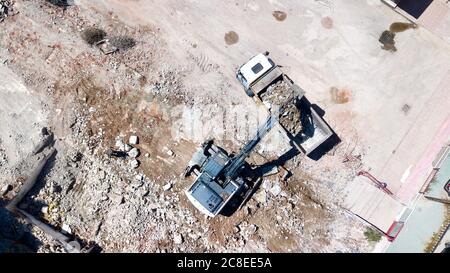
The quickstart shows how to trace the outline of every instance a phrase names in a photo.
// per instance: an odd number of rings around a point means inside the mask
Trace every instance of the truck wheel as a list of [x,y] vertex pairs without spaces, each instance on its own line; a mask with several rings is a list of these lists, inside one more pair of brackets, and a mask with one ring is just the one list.
[[249,89],[245,89],[246,94],[250,97],[254,97],[255,94],[253,92],[250,88]]

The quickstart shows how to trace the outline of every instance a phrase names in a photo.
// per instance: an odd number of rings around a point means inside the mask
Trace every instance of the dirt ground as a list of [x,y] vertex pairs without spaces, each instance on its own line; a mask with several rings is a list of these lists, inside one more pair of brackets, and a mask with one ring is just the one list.
[[[265,177],[261,187],[243,209],[228,217],[206,218],[193,208],[183,193],[192,181],[180,177],[198,144],[210,136],[219,136],[218,144],[230,151],[236,151],[252,134],[251,130],[240,131],[220,114],[234,107],[247,109],[236,114],[235,118],[251,115],[260,107],[246,97],[234,78],[235,63],[224,58],[224,52],[242,39],[238,30],[231,28],[232,22],[218,22],[217,36],[207,40],[198,40],[182,31],[191,23],[182,19],[185,4],[171,1],[146,5],[144,10],[156,6],[152,14],[160,13],[175,18],[170,24],[143,19],[144,14],[134,10],[140,1],[76,1],[76,5],[65,8],[57,7],[43,0],[33,1],[16,0],[14,9],[20,12],[0,23],[0,170],[3,175],[0,179],[0,189],[9,184],[12,188],[1,197],[4,204],[16,194],[33,165],[28,155],[41,138],[41,128],[46,127],[55,134],[58,153],[36,186],[36,190],[24,201],[23,207],[56,228],[75,235],[83,242],[94,242],[105,252],[363,252],[371,250],[363,235],[366,227],[340,207],[342,188],[355,174],[361,163],[359,156],[365,152],[361,148],[338,145],[318,162],[297,156],[283,165],[294,173],[287,183],[282,181],[282,172]],[[103,54],[97,47],[86,44],[81,37],[82,30],[93,26],[103,29],[109,37],[122,34],[137,41],[133,48],[108,55]],[[2,230],[11,217],[1,210],[1,238],[30,244],[29,233],[37,239],[30,247],[37,252],[58,252],[63,250],[37,229],[27,226],[24,232],[13,235]],[[288,144],[275,142],[277,132],[272,132],[248,161],[258,165],[276,159],[289,148]],[[105,151],[111,148],[116,150],[133,135],[139,136],[139,143],[131,145],[139,150],[137,169],[131,166],[134,159],[109,157]],[[289,20],[289,12],[275,10],[266,17],[277,25]],[[332,98],[344,104],[350,98],[346,91],[335,90]],[[229,3],[233,9],[251,9],[256,6]],[[257,53],[264,47],[240,50]],[[175,22],[184,26],[177,30]],[[206,18],[197,15],[200,21]]]

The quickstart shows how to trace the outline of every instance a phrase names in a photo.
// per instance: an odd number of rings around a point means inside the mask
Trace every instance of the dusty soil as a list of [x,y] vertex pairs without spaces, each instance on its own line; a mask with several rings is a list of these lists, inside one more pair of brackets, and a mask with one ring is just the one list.
[[[203,115],[191,117],[198,124],[211,124],[212,110],[242,104],[243,93],[229,93],[230,79],[214,60],[214,49],[206,48],[200,53],[200,47],[192,41],[184,48],[175,43],[176,35],[153,24],[130,24],[112,12],[107,12],[92,3],[60,8],[43,1],[16,1],[16,8],[21,12],[1,23],[0,52],[0,80],[5,79],[0,95],[2,132],[0,136],[0,171],[5,174],[0,180],[0,188],[9,185],[13,188],[1,198],[4,203],[16,194],[33,165],[28,154],[40,139],[40,129],[45,126],[55,133],[58,153],[46,169],[44,178],[23,204],[26,209],[58,229],[65,226],[84,243],[93,241],[105,252],[232,252],[248,251],[269,252],[351,252],[368,251],[363,236],[364,226],[339,207],[341,185],[330,187],[330,181],[352,179],[359,160],[349,162],[345,171],[337,175],[330,166],[341,164],[347,151],[338,148],[324,158],[320,165],[297,157],[283,165],[294,173],[288,183],[281,182],[281,172],[265,178],[261,187],[244,208],[229,217],[206,218],[192,207],[183,193],[192,181],[180,177],[199,141],[194,136],[181,132],[178,122],[187,115],[184,109],[198,109]],[[133,48],[106,55],[97,48],[84,42],[81,36],[82,30],[94,26],[102,29],[108,34],[118,34],[133,38],[137,42]],[[139,144],[129,144],[139,149],[138,168],[131,167],[133,157],[117,158],[107,156],[106,149],[122,150],[116,143],[128,143],[131,135],[139,136]],[[32,250],[40,252],[59,252],[63,250],[36,228],[26,227],[36,239]],[[218,141],[224,148],[237,151],[242,143],[233,138]],[[225,43],[231,45],[240,41],[236,32],[225,33]],[[17,240],[10,234],[6,234],[2,226],[0,240]],[[275,160],[280,154],[268,151],[263,156]],[[249,159],[249,163],[257,163],[256,155]],[[162,188],[167,184],[172,185],[168,191]],[[211,132],[205,129],[203,140]],[[257,107],[252,102],[245,107]],[[12,225],[24,226],[20,221]],[[225,73],[232,74],[230,66]],[[295,115],[289,119],[295,121]]]

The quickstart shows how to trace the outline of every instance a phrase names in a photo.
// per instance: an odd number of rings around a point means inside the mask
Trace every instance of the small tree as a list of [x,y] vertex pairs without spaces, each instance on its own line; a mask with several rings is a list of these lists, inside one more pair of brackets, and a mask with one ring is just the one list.
[[93,27],[92,27],[85,29],[82,33],[82,39],[86,42],[91,45],[93,45],[99,42],[104,39],[105,39],[106,35],[106,32],[101,29]]

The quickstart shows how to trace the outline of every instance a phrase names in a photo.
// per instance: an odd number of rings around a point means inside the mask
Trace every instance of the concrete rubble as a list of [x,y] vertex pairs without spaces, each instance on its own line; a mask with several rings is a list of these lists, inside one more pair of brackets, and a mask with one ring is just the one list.
[[163,190],[166,191],[170,190],[172,187],[172,183],[168,183],[163,186]]
[[183,243],[184,239],[183,241],[183,236],[181,234],[177,233],[175,234],[174,235],[174,243],[178,245]]
[[12,0],[0,0],[0,23],[4,21],[8,16],[12,16],[16,14],[16,13],[14,10],[14,1]]
[[130,161],[129,164],[132,169],[135,169],[139,167],[140,163],[138,160],[134,159]]
[[272,188],[269,189],[271,190],[269,190],[272,195],[277,196],[282,192],[280,191],[282,191],[280,186],[277,182]]
[[262,204],[266,204],[267,200],[267,192],[263,189],[262,188],[259,192],[254,195],[254,199],[258,202]]
[[129,144],[134,145],[138,144],[138,137],[134,135],[130,136],[129,140]]
[[[281,107],[293,94],[290,91],[289,85],[283,80],[275,83],[268,87],[266,91],[261,94],[261,98],[266,105],[267,103],[269,108]],[[288,131],[293,133],[294,136],[298,134],[302,129],[301,119],[301,115],[300,110],[292,103],[287,105],[287,106],[280,115],[281,115],[279,121]]]
[[133,148],[128,151],[128,155],[133,158],[134,158],[138,157],[140,153],[139,150],[140,149],[134,148]]
[[[94,242],[107,252],[283,252],[288,250],[309,252],[318,251],[352,251],[365,249],[360,225],[344,216],[335,202],[340,190],[333,191],[319,178],[308,175],[317,171],[316,165],[303,159],[290,161],[282,166],[295,172],[287,183],[280,182],[281,167],[271,166],[262,184],[245,206],[229,217],[207,218],[192,207],[183,192],[192,182],[180,177],[199,141],[182,135],[182,130],[173,130],[179,120],[175,110],[191,107],[205,114],[198,120],[209,125],[213,111],[208,106],[218,109],[242,103],[245,92],[230,92],[233,75],[224,75],[224,69],[205,53],[194,57],[194,48],[190,43],[182,60],[167,49],[169,41],[155,25],[128,25],[118,17],[113,19],[101,6],[100,1],[82,1],[63,10],[51,5],[42,5],[35,1],[24,1],[20,7],[21,16],[9,21],[2,22],[1,46],[8,49],[0,52],[0,60],[7,58],[14,61],[7,64],[8,74],[0,69],[1,77],[15,75],[21,80],[15,86],[22,86],[27,92],[20,93],[19,99],[30,102],[24,113],[32,121],[25,131],[20,131],[15,125],[14,115],[7,115],[12,137],[0,135],[0,171],[4,177],[0,182],[2,200],[16,193],[23,182],[23,176],[34,164],[27,159],[35,144],[42,140],[40,129],[44,126],[51,128],[55,135],[54,143],[58,150],[37,189],[22,201],[29,212],[44,219],[50,224],[87,242]],[[138,41],[133,48],[108,55],[85,43],[80,37],[81,31],[89,26],[99,26],[109,33],[120,32]],[[32,229],[30,233],[42,243],[34,252],[63,252],[46,235]],[[241,142],[233,138],[225,143],[231,148],[240,147]],[[293,124],[298,117],[288,109],[285,118]],[[352,176],[352,164],[339,180],[346,181]],[[278,155],[264,148],[264,155],[275,160]],[[330,211],[316,205],[311,199],[322,201]],[[333,164],[343,159],[337,155],[327,160]],[[249,158],[249,164],[258,164],[258,156]],[[31,96],[23,98],[24,94],[32,94],[41,100],[35,102]],[[335,177],[331,174],[323,180],[334,181]],[[0,225],[0,235],[4,234],[4,227]],[[2,5],[12,1],[0,1]],[[15,227],[24,226],[14,222]],[[211,85],[216,93],[211,94]],[[302,128],[295,124],[294,129]]]

